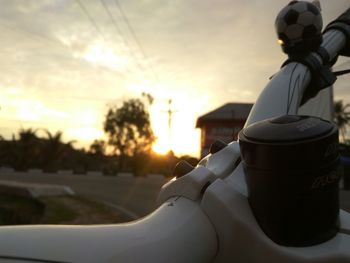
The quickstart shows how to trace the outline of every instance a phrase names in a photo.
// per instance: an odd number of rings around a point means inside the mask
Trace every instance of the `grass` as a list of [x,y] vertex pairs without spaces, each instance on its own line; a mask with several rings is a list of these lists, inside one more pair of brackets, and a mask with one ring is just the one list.
[[68,206],[62,203],[60,198],[54,198],[50,197],[52,198],[44,198],[40,200],[44,203],[45,203],[46,208],[43,216],[40,221],[40,223],[45,224],[58,224],[65,221],[73,220],[78,216],[77,212],[76,212]]
[[130,220],[128,217],[104,205],[92,200],[83,197],[77,196],[46,197],[38,199],[28,198],[29,197],[7,196],[0,195],[0,225],[36,224],[104,224],[125,222]]
[[7,195],[1,195],[0,200],[0,225],[23,224],[29,224],[37,222],[41,218],[44,213],[45,209],[45,205],[38,200],[31,198],[22,196],[18,196],[6,194]]

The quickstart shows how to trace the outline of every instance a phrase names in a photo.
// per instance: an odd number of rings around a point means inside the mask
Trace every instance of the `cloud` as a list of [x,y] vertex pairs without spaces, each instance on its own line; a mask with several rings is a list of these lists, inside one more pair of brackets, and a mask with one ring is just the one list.
[[[162,99],[179,94],[187,94],[181,97],[181,103],[188,104],[202,97],[210,98],[194,114],[200,115],[227,102],[238,101],[253,102],[268,81],[268,77],[275,73],[286,58],[277,44],[274,29],[274,20],[278,12],[288,2],[280,0],[253,1],[211,0],[174,0],[170,1],[142,0],[119,1],[145,53],[146,58],[133,38],[124,18],[114,0],[104,0],[117,24],[112,21],[100,1],[88,0],[81,1],[98,28],[98,30],[76,1],[66,0],[15,0],[3,1],[0,11],[0,29],[3,36],[0,45],[0,82],[2,89],[16,87],[29,99],[34,99],[40,102],[50,110],[67,114],[83,109],[93,109],[101,119],[106,109],[106,104],[132,96],[143,90],[150,92]],[[335,5],[332,1],[322,1],[325,24],[337,16],[349,5],[349,0],[337,0]],[[344,82],[336,92],[336,96],[348,96]],[[117,32],[116,24],[122,33]]]

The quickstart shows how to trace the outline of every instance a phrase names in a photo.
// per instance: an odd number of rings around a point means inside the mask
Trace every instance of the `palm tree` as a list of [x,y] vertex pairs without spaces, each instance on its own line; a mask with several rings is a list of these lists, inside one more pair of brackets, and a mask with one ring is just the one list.
[[30,128],[28,129],[21,129],[18,134],[19,136],[18,140],[13,140],[11,147],[13,152],[15,155],[14,165],[16,169],[25,171],[29,168],[35,168],[38,164],[38,160],[40,153],[40,141],[36,134],[38,130],[34,130]]
[[339,100],[334,102],[334,121],[337,125],[340,132],[341,137],[343,142],[345,142],[346,136],[346,128],[350,121],[350,111],[347,111],[347,110],[350,106],[350,104],[344,104],[342,100]]
[[70,147],[73,142],[74,141],[70,141],[67,143],[63,143],[62,141],[62,137],[63,133],[60,131],[58,131],[54,134],[47,130],[44,130],[47,136],[47,138],[43,141],[42,156],[42,166],[44,171],[47,172],[54,172],[56,171],[61,160],[64,154],[67,149],[67,147]]

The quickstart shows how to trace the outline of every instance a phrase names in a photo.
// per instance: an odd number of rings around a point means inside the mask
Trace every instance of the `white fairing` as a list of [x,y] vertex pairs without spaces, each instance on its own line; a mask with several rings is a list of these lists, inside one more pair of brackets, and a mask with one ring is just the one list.
[[304,89],[310,80],[311,76],[306,66],[298,63],[290,63],[282,68],[270,81],[260,95],[253,107],[245,125],[247,126],[258,121],[286,114],[297,114]]
[[[290,63],[283,67],[271,80],[263,90],[253,107],[245,125],[246,126],[258,121],[286,114],[296,114],[320,117],[327,120],[332,120],[333,98],[333,93],[332,88],[325,89],[318,93],[318,95],[310,100],[303,106],[299,107],[303,92],[311,80],[311,75],[307,67],[301,64],[295,63]],[[331,30],[324,35],[324,40],[322,45],[328,52],[332,59],[345,44],[345,38],[344,34],[338,31]]]
[[[311,77],[310,73],[306,66],[296,63],[290,63],[281,69],[279,73],[274,76],[263,91],[257,101],[254,105],[245,125],[245,127],[257,121],[287,114],[294,115],[292,114],[315,116],[327,120],[332,120],[333,112],[333,88],[329,87],[320,91],[317,95],[306,102],[303,106],[299,107],[303,92],[310,81]],[[288,87],[286,90],[286,82]]]
[[240,164],[235,171],[224,180],[218,179],[208,188],[202,200],[201,206],[212,221],[214,225],[220,241],[220,245],[219,250],[214,262],[230,262],[231,258],[233,262],[256,263],[269,263],[273,262],[294,263],[298,262],[303,263],[313,263],[324,262],[335,263],[350,262],[350,214],[341,210],[340,217],[341,231],[332,239],[319,245],[301,248],[280,246],[269,239],[259,227],[250,208],[247,198],[247,192],[244,177],[244,172]]
[[333,87],[329,87],[326,89],[324,89],[320,91],[316,97],[312,98],[306,103],[301,107],[299,109],[297,113],[299,115],[304,115],[320,117],[321,118],[329,121],[333,121]]
[[197,203],[181,197],[177,197],[169,200],[153,213],[142,220],[124,224],[116,225],[86,226],[36,226],[0,227],[0,263],[8,262],[4,257],[37,260],[56,262],[84,263],[121,262],[170,262],[174,263],[183,262],[211,262],[217,250],[217,243],[216,234],[210,222]]

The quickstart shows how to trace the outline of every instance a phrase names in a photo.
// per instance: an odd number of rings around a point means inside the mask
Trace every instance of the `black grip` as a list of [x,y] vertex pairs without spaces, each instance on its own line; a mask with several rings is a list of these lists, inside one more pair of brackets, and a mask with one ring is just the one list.
[[338,19],[336,19],[336,21],[341,22],[343,22],[349,25],[350,25],[350,8],[346,10],[343,14],[338,17]]
[[350,57],[350,8],[349,8],[335,20],[328,24],[324,32],[326,32],[329,30],[337,30],[342,32],[346,37],[346,42],[345,46],[339,53],[339,55]]

